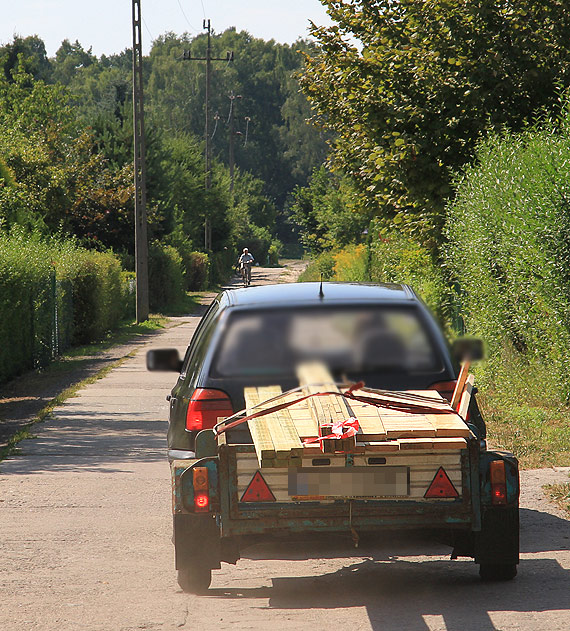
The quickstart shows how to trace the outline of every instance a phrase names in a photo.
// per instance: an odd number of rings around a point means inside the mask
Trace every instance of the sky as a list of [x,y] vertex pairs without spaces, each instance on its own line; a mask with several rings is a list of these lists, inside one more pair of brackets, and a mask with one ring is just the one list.
[[[281,43],[292,43],[300,37],[308,37],[309,18],[319,25],[331,24],[324,8],[318,0],[141,0],[141,13],[143,20],[142,41],[144,54],[148,54],[152,40],[168,31],[178,34],[185,32],[195,35],[201,32],[203,19],[210,18],[213,31],[220,32],[234,25],[238,30],[247,30],[251,35],[268,40],[273,39]],[[90,47],[95,55],[118,53],[132,45],[131,14],[132,0],[5,0],[0,23],[0,45],[10,43],[15,33],[22,36],[37,35],[43,39],[49,56],[53,56],[63,40],[79,41],[86,50]]]

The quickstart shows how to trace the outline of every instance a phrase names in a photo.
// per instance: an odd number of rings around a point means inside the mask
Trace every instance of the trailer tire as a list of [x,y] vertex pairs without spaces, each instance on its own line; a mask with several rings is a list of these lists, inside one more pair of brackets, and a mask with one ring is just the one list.
[[207,592],[211,582],[211,568],[197,564],[177,570],[177,581],[181,589],[186,593],[199,594],[204,594]]
[[517,574],[517,564],[497,564],[483,563],[485,564],[480,564],[479,571],[480,578],[484,581],[488,582],[495,581],[506,581],[514,579]]

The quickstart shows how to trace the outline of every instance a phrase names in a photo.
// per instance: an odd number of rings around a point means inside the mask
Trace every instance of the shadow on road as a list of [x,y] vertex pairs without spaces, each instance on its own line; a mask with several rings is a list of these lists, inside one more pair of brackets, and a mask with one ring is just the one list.
[[[503,583],[484,583],[480,581],[476,565],[470,560],[452,561],[427,559],[417,560],[419,554],[446,554],[435,542],[423,541],[418,545],[418,537],[411,538],[401,535],[387,535],[383,545],[356,551],[344,542],[331,540],[314,546],[303,543],[252,548],[247,558],[285,558],[291,560],[318,558],[369,556],[333,572],[309,577],[273,577],[271,587],[231,589],[210,589],[210,597],[237,599],[269,598],[269,607],[277,609],[340,609],[350,607],[365,607],[374,631],[425,631],[430,629],[425,617],[437,616],[449,631],[488,631],[501,629],[493,621],[493,613],[509,612],[528,613],[555,611],[570,611],[570,573],[554,558],[522,558],[518,576],[514,581]],[[523,554],[566,551],[569,547],[570,523],[566,520],[540,511],[521,509],[521,545]],[[402,559],[401,555],[416,555],[413,560]]]
[[[570,574],[554,559],[523,560],[518,578],[508,583],[480,583],[474,564],[465,562],[429,561],[416,562],[401,560],[382,562],[369,559],[343,568],[336,572],[315,577],[294,577],[272,578],[272,587],[234,590],[212,589],[212,595],[225,598],[269,598],[269,606],[278,609],[337,609],[351,607],[366,607],[372,629],[386,631],[390,630],[425,631],[429,629],[425,616],[440,616],[449,631],[489,631],[497,629],[490,614],[494,612],[540,612],[570,609]],[[543,582],[548,580],[549,588],[544,590]]]
[[20,444],[18,456],[0,464],[0,471],[3,475],[34,474],[83,470],[112,473],[116,473],[124,470],[117,467],[118,463],[131,463],[136,462],[147,463],[161,461],[167,463],[166,433],[168,424],[166,420],[149,421],[145,412],[137,413],[129,410],[127,421],[123,411],[111,412],[107,410],[100,412],[92,410],[87,414],[81,415],[60,409],[56,419],[50,427],[53,432],[43,431],[36,439],[29,439]]

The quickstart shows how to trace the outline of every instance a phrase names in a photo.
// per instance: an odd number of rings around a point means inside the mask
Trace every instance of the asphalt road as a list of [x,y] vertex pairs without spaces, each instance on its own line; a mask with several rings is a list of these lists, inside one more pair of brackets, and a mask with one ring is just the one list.
[[[194,629],[327,630],[336,625],[353,630],[398,631],[409,630],[488,631],[493,630],[566,631],[570,626],[570,523],[542,496],[542,483],[567,480],[568,470],[542,470],[523,473],[522,524],[522,560],[516,580],[505,584],[484,584],[479,581],[476,567],[471,561],[449,561],[449,550],[432,542],[390,537],[370,549],[353,549],[348,539],[325,540],[316,545],[256,546],[236,565],[216,570],[208,596],[184,595],[176,584],[171,537],[170,481],[165,442],[168,405],[164,399],[173,384],[173,374],[147,373],[144,367],[144,346],[106,377],[89,386],[55,410],[54,418],[37,426],[37,438],[21,442],[21,452],[0,464],[0,629],[4,631],[113,631]],[[199,316],[180,317],[152,341],[152,346],[175,346],[184,350]],[[257,270],[255,282],[286,280],[282,270]]]

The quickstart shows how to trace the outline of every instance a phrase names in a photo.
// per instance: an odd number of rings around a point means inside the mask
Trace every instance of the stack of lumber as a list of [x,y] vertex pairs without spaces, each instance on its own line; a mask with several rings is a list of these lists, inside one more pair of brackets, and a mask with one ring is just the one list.
[[[470,431],[464,420],[472,388],[472,377],[467,377],[463,385],[465,392],[460,393],[460,414],[454,412],[448,403],[435,390],[379,393],[367,389],[357,390],[352,394],[391,401],[394,405],[416,403],[424,408],[420,413],[390,409],[333,395],[316,396],[294,404],[289,407],[248,421],[260,468],[300,466],[303,458],[325,453],[343,453],[396,452],[409,449],[434,450],[465,449]],[[327,368],[321,364],[304,364],[298,368],[297,374],[304,395],[320,392],[340,392]],[[272,407],[276,404],[300,399],[299,393],[290,394],[275,401],[267,401],[282,393],[279,386],[245,388],[244,393],[248,413]],[[351,418],[357,418],[359,426],[357,435],[351,438],[318,440],[328,434],[332,425],[344,422]]]
[[[260,467],[279,467],[300,466],[303,453],[303,446],[296,427],[293,422],[288,408],[280,410],[251,420],[248,424],[254,443]],[[245,388],[244,393],[248,414],[254,406],[260,406],[256,409],[266,409],[272,407],[274,403],[263,403],[281,393],[281,389],[278,385],[254,388]]]

